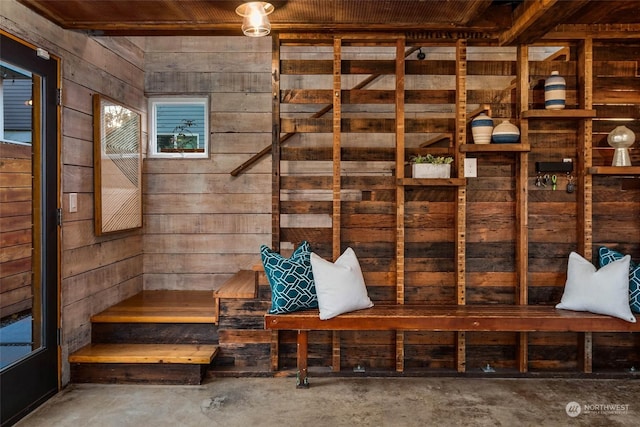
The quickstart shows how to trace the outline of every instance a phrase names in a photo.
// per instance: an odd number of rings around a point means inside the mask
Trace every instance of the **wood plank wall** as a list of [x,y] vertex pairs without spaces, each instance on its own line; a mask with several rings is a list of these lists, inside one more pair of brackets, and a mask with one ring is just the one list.
[[33,243],[32,220],[32,152],[31,145],[25,145],[10,143],[0,142],[0,299],[0,319],[4,320],[12,315],[31,309],[33,293],[32,288],[32,248]]
[[[63,220],[62,232],[61,313],[63,334],[62,355],[62,384],[69,382],[68,354],[90,342],[90,316],[142,290],[142,230],[126,232],[98,238],[93,233],[93,172],[92,93],[99,93],[120,101],[143,114],[143,129],[146,136],[146,102],[143,89],[143,51],[141,46],[125,38],[92,38],[77,32],[63,30],[14,1],[0,1],[0,28],[61,58],[62,92],[62,151],[61,168]],[[70,213],[68,209],[68,194],[72,192],[78,193],[78,213]]]
[[[271,40],[230,37],[91,38],[76,32],[63,31],[12,0],[0,2],[0,27],[61,57],[63,82],[63,223],[62,286],[63,356],[89,342],[89,316],[141,289],[215,289],[235,272],[259,262],[258,246],[271,243],[271,160],[268,156],[234,179],[228,173],[272,142]],[[394,61],[387,55],[393,44],[356,49],[343,46],[343,130],[341,151],[343,198],[340,208],[341,251],[352,245],[358,254],[375,302],[395,301],[395,186],[391,172],[394,165]],[[144,159],[144,233],[137,231],[97,239],[93,234],[91,95],[95,91],[121,101],[143,113],[143,127],[146,131],[146,97],[190,94],[211,96],[211,158],[202,160]],[[309,119],[320,107],[333,102],[333,44],[292,48],[282,52],[282,132],[299,132],[283,149],[282,188],[282,250],[287,250],[306,238],[323,257],[332,258],[332,117]],[[467,300],[473,302],[514,303],[515,297],[514,154],[483,154],[479,161],[478,179],[469,180],[467,191]],[[577,130],[575,121],[547,123],[530,123],[532,151],[529,158],[529,304],[552,304],[559,298],[563,285],[568,251],[577,247],[576,195],[566,193],[564,180],[557,191],[533,187],[535,162],[576,156]],[[406,300],[454,302],[453,227],[454,191],[407,190]],[[413,154],[425,140],[455,131],[455,63],[451,47],[431,47],[426,61],[409,60],[406,72],[406,154]],[[594,120],[594,146],[606,146],[605,136],[620,116],[632,118],[628,125],[640,135],[638,44],[594,43],[594,106],[603,120]],[[639,190],[636,179],[598,176],[594,178],[594,246],[607,243],[640,259]],[[490,102],[494,117],[515,117],[515,49],[493,49],[489,61],[472,48],[468,50],[468,109]],[[341,364],[345,369],[360,364],[387,369],[395,368],[395,334],[355,333],[342,335]],[[455,368],[455,336],[435,333],[412,333],[406,335],[406,367]],[[530,367],[535,370],[574,368],[577,336],[571,334],[530,334]],[[266,307],[262,302],[229,307],[239,314],[238,325],[227,325],[224,334],[234,351],[256,344],[259,365],[267,365],[268,338],[257,320]],[[510,334],[469,334],[467,341],[467,370],[489,363],[498,367],[514,367],[516,336]],[[636,335],[598,334],[594,335],[594,368],[620,367],[618,359],[639,363],[632,346],[639,347]],[[570,45],[566,54],[547,64],[545,54],[531,59],[530,75],[541,80],[556,68],[569,79],[569,105],[577,105],[577,46]],[[330,365],[335,337],[320,333],[311,337],[310,357],[314,365]],[[286,364],[294,360],[295,343],[283,333],[281,355]],[[373,73],[382,77],[366,89],[345,92]],[[66,206],[68,192],[78,192],[79,213],[70,214]],[[530,98],[535,105],[543,99],[540,85],[532,87]],[[607,164],[607,150],[595,151],[594,164]],[[430,148],[436,152],[450,152],[450,143],[446,139]],[[240,354],[236,363],[246,366],[257,362]],[[243,316],[247,309],[256,321],[247,325]],[[637,148],[631,152],[634,163],[640,164]],[[62,382],[68,382],[68,367],[65,363]]]
[[[352,245],[359,257],[370,295],[377,304],[395,300],[395,183],[393,179],[394,85],[393,50],[381,42],[377,45],[340,45],[341,109],[340,161],[342,200],[339,212],[340,250]],[[332,102],[332,84],[336,71],[331,65],[334,53],[332,44],[317,40],[315,47],[281,40],[281,131],[295,133],[281,148],[280,243],[289,248],[308,239],[315,251],[327,258],[334,258],[332,230],[332,142],[331,116],[313,116],[321,107]],[[558,174],[556,191],[551,184],[535,187],[536,162],[555,162],[568,158],[577,164],[581,123],[580,119],[529,120],[529,152],[526,172],[528,232],[525,303],[555,305],[562,295],[569,251],[580,251],[577,192],[566,192],[567,176]],[[468,153],[478,159],[478,177],[466,180],[466,303],[518,304],[519,300],[516,248],[518,244],[516,179],[521,154],[517,153]],[[412,187],[404,189],[404,303],[456,303],[455,284],[455,188]],[[423,62],[410,55],[406,61],[405,118],[407,157],[418,152],[453,153],[456,53],[455,46],[426,46]],[[522,337],[512,333],[466,333],[466,371],[475,371],[488,364],[498,369],[519,369],[518,345],[521,339],[528,340],[530,355],[522,362],[532,371],[578,369],[578,334],[532,334]],[[596,43],[594,67],[594,97],[599,118],[594,123],[594,145],[599,148],[618,118],[629,118],[628,125],[638,133],[638,63],[635,46]],[[467,59],[467,112],[488,104],[496,125],[506,119],[518,125],[517,72],[517,49],[470,46]],[[640,251],[638,212],[638,178],[598,177],[594,177],[593,262],[597,263],[597,245],[606,243],[638,258]],[[310,358],[316,366],[330,366],[337,350],[343,370],[359,365],[377,369],[394,369],[396,335],[376,332],[341,333],[338,348],[334,336],[320,332],[310,335]],[[581,108],[578,63],[580,43],[529,47],[528,72],[530,79],[527,109],[544,109],[543,81],[555,69],[568,79],[568,108]],[[448,333],[404,332],[404,365],[406,369],[455,369],[456,335]],[[639,338],[631,334],[604,334],[593,338],[601,347],[594,350],[595,368],[628,368],[638,363],[638,356],[631,350]],[[280,368],[292,365],[295,354],[295,335],[280,333]],[[380,74],[381,80],[366,88],[351,89],[364,77]],[[597,166],[611,161],[611,149],[596,148]],[[638,150],[632,150],[632,158],[637,160]]]
[[[612,156],[612,152],[606,141],[608,133],[619,125],[625,125],[635,133],[636,141],[630,151],[631,162],[635,166],[640,165],[640,86],[640,43],[628,45],[594,43],[593,52],[594,66],[598,71],[594,73],[594,107],[597,111],[598,117],[593,124],[594,165],[610,166]],[[631,177],[593,176],[593,253],[596,258],[599,246],[606,246],[631,255],[634,262],[640,262],[640,179]],[[639,354],[640,338],[637,334],[593,334],[593,370],[616,369],[616,360],[625,360],[631,354],[635,354],[635,367],[640,366],[640,358]]]
[[234,177],[229,173],[260,150],[271,145],[271,38],[256,39],[244,37],[151,37],[145,39],[145,92],[148,97],[184,95],[206,96],[210,97],[210,159],[146,159],[143,170],[145,240],[144,271],[144,289],[175,289],[216,290],[224,281],[239,270],[249,268],[260,262],[259,249],[261,244],[271,245],[271,159],[268,155],[241,175]]

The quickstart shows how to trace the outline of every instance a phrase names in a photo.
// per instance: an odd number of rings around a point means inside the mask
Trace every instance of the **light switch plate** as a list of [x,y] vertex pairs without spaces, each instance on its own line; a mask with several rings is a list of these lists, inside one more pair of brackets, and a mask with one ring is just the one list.
[[69,211],[70,213],[74,213],[78,211],[77,194],[78,193],[69,193]]
[[475,158],[465,158],[464,161],[464,177],[468,178],[469,177],[477,177],[477,159]]

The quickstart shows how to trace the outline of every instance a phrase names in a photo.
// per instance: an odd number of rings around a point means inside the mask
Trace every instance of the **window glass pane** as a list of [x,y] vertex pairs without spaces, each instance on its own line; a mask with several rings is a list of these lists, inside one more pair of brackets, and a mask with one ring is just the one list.
[[151,125],[150,130],[151,144],[150,157],[208,157],[208,98],[158,98],[150,100]]

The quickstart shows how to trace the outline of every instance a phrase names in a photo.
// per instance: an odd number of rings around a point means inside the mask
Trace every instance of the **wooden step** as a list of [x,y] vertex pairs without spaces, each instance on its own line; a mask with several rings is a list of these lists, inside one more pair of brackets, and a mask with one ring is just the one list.
[[217,304],[209,291],[142,291],[142,292],[115,305],[91,317],[91,322],[116,323],[210,323],[215,324],[217,320]]
[[221,287],[213,292],[213,296],[216,304],[216,325],[219,321],[220,305],[220,299],[255,299],[258,294],[258,272],[251,270],[240,270],[227,280],[223,284]]
[[215,290],[213,294],[214,298],[244,298],[249,299],[256,298],[257,294],[257,281],[256,272],[251,270],[240,270],[224,283],[219,289]]
[[172,384],[176,385],[181,384],[196,385],[201,383],[207,370],[218,351],[218,347],[213,345],[155,344],[91,344],[73,353],[69,357],[71,376],[71,381],[75,383],[103,383]]
[[214,345],[186,344],[90,344],[80,349],[69,356],[69,363],[157,363],[200,364],[210,364],[218,351],[218,347]]

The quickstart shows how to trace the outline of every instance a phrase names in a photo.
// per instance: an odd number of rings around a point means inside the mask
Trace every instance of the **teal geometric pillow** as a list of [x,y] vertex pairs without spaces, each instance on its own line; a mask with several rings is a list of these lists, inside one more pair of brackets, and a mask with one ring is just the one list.
[[260,248],[262,263],[271,288],[272,302],[269,314],[281,314],[305,309],[318,307],[317,297],[310,260],[311,249],[309,244],[305,241],[294,251],[290,258],[286,258],[275,252],[265,245]]
[[[629,297],[630,307],[633,312],[640,313],[640,266],[632,261],[629,268]],[[599,253],[599,261],[601,267],[612,262],[623,258],[625,256],[618,252],[605,247],[600,247],[598,251]]]

